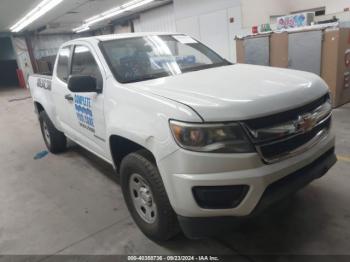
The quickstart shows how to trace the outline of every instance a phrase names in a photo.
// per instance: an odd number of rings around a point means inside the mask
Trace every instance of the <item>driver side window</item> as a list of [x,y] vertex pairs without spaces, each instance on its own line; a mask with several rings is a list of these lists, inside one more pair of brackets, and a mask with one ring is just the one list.
[[97,86],[102,89],[103,85],[103,81],[101,73],[99,68],[95,60],[95,59],[89,49],[90,48],[84,47],[86,46],[77,45],[76,47],[75,45],[72,61],[72,65],[71,74],[74,75],[80,75],[91,76],[95,78],[96,78]]
[[66,83],[67,83],[69,72],[69,60],[71,52],[71,48],[70,46],[62,48],[59,52],[56,72],[57,77],[62,81]]

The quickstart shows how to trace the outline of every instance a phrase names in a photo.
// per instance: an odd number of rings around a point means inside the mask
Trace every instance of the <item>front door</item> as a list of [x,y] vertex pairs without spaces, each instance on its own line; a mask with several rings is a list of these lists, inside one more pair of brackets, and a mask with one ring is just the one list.
[[94,56],[89,46],[83,44],[74,46],[72,53],[70,75],[88,75],[96,78],[97,85],[102,92],[100,93],[74,93],[67,89],[67,93],[64,95],[67,102],[66,113],[63,115],[67,118],[62,121],[68,125],[69,132],[74,140],[98,154],[106,158],[106,132],[104,114],[104,97],[103,93],[104,75],[101,64],[98,62],[98,58]]
[[53,98],[56,110],[57,120],[58,120],[62,130],[67,135],[75,139],[74,134],[71,125],[71,116],[74,112],[74,108],[72,106],[72,96],[69,91],[67,86],[70,69],[69,65],[71,57],[72,50],[72,46],[68,46],[61,48],[58,54],[58,58],[55,66],[56,70],[53,75],[53,79],[54,87],[52,90],[53,94]]

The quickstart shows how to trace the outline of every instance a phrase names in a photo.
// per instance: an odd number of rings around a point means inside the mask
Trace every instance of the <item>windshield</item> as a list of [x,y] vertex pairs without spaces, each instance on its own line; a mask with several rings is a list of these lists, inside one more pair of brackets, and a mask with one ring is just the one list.
[[106,41],[101,43],[105,56],[117,80],[122,83],[129,83],[136,82],[163,77],[182,74],[188,72],[201,70],[231,64],[207,47],[190,37],[183,35],[167,35],[163,36],[151,35],[149,36],[121,39]]

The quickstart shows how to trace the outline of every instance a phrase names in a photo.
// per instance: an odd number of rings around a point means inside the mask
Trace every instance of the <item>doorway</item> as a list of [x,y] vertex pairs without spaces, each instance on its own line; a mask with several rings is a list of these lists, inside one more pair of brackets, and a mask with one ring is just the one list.
[[0,37],[0,89],[16,87],[20,86],[19,85],[17,74],[18,64],[17,66],[16,56],[13,47],[11,39],[8,37]]

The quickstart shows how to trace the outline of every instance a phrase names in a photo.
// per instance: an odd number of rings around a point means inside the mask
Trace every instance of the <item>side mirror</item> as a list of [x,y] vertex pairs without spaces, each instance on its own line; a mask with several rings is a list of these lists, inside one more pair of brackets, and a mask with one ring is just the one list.
[[86,75],[70,75],[68,81],[68,89],[74,93],[83,93],[94,92],[98,93],[99,91],[97,87],[97,83],[96,78]]

